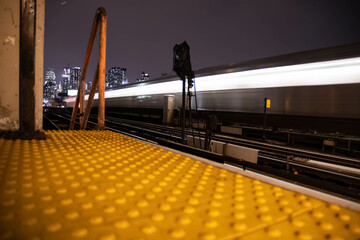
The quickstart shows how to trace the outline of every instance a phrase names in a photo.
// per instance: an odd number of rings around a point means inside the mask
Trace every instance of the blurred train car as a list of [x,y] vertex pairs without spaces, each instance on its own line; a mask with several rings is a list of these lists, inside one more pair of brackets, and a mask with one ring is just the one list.
[[[297,124],[303,128],[316,129],[324,127],[329,131],[341,131],[351,134],[360,135],[360,43],[290,54],[240,63],[208,68],[195,71],[195,77],[198,111],[216,113],[219,120],[228,122],[247,121],[261,125],[264,108],[264,97],[271,99],[271,108],[267,110],[269,117],[269,123],[276,120],[273,125],[281,127],[296,128]],[[175,108],[181,108],[182,82],[175,75],[138,83],[125,85],[118,88],[106,91],[106,107],[116,107],[124,109],[163,109],[165,95],[175,95]],[[68,108],[73,106],[75,98],[68,98],[66,100]],[[95,107],[97,103],[97,95],[95,95]],[[192,106],[196,106],[193,98]]]

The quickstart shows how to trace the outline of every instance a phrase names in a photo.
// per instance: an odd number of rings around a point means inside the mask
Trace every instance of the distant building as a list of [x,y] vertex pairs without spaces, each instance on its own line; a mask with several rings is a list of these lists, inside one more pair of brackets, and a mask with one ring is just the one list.
[[85,89],[86,91],[90,91],[92,87],[92,82],[87,82],[89,83],[85,83]]
[[57,90],[56,76],[53,69],[50,69],[45,72],[45,81],[43,91],[43,97],[45,101],[49,101],[51,99],[55,99],[55,97]]
[[78,89],[79,83],[81,76],[81,68],[79,67],[75,67],[71,68],[70,72],[70,76],[69,89]]
[[122,80],[121,78],[122,84],[128,84],[127,71],[127,69],[125,68],[121,68],[122,76]]
[[45,81],[56,81],[56,76],[53,68],[48,69],[45,73]]
[[47,82],[47,80],[44,85],[43,91],[43,95],[44,101],[50,101],[51,99],[55,99],[56,94],[57,90],[57,85],[50,81],[51,82]]
[[111,88],[119,86],[121,83],[121,68],[119,67],[113,67],[108,70],[107,79],[108,87]]
[[145,81],[150,79],[150,78],[149,74],[144,72],[144,70],[141,74],[141,75],[140,79],[138,79],[136,80],[140,82]]
[[122,84],[124,84],[128,83],[127,76],[126,71],[127,73],[127,68],[113,67],[108,70],[108,72],[106,78],[107,87],[111,88],[119,86]]
[[109,88],[109,79],[107,74],[105,74],[105,88]]
[[69,66],[68,66],[64,68],[64,71],[62,77],[61,83],[62,89],[62,93],[67,93],[67,90],[70,89],[71,89],[70,86],[70,78],[71,70]]

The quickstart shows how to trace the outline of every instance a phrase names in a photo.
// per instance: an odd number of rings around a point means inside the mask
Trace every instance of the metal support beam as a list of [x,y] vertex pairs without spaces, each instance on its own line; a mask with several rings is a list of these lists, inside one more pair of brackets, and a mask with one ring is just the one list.
[[35,40],[36,18],[36,0],[21,0],[20,13],[20,74],[19,85],[20,89],[19,94],[20,114],[19,118],[20,124],[20,132],[29,135],[33,135],[35,132],[35,94],[34,90],[35,82]]
[[[99,67],[98,73],[94,75],[98,76],[99,90],[99,100],[98,125],[100,129],[105,129],[105,81],[106,47],[106,34],[107,16],[106,12],[104,8],[101,7],[97,9],[94,19],[91,31],[87,49],[84,62],[82,74],[80,79],[78,92],[73,110],[72,116],[69,127],[69,130],[73,130],[75,124],[77,113],[80,108],[80,129],[85,129],[88,116],[84,118],[84,112],[90,113],[90,109],[85,111],[85,81],[88,67],[90,60],[94,42],[99,24],[100,24],[100,43],[98,69]],[[91,108],[91,104],[88,104],[87,108]],[[96,84],[95,89],[96,91]]]
[[85,130],[91,110],[91,108],[96,90],[98,85],[99,73],[99,65],[97,65],[96,73],[95,74],[93,79],[91,91],[90,91],[89,95],[85,112],[83,119],[83,120],[81,123],[80,128],[81,130]]
[[97,11],[93,21],[92,27],[89,39],[86,53],[81,76],[79,83],[79,88],[75,103],[69,128],[70,130],[74,129],[75,122],[78,110],[79,110],[79,102],[80,104],[80,123],[82,119],[82,113],[84,112],[83,105],[84,107],[85,86],[85,81],[89,64],[94,43],[98,26],[98,11]]
[[98,115],[98,128],[100,129],[104,129],[105,127],[105,75],[106,53],[106,36],[107,18],[106,14],[105,9],[101,8],[98,10],[102,13],[100,13],[101,18],[100,23],[100,38],[99,45],[100,43],[99,50],[99,76],[98,74],[99,80],[99,94]]

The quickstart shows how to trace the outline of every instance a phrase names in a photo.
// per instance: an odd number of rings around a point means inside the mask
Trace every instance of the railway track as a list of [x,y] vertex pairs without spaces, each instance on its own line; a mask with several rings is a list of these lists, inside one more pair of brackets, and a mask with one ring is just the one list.
[[[248,140],[236,138],[224,135],[219,135],[214,138],[215,140],[248,147],[260,150],[258,157],[258,164],[254,164],[233,159],[222,156],[202,150],[180,144],[181,140],[181,129],[175,127],[171,127],[154,124],[116,118],[117,117],[106,117],[106,129],[119,132],[148,141],[173,148],[196,155],[208,158],[212,160],[263,173],[278,178],[289,180],[306,186],[324,190],[347,198],[352,200],[359,201],[360,197],[360,174],[345,172],[336,168],[336,166],[340,166],[355,169],[360,169],[360,161],[356,159],[345,158],[312,152],[306,152],[296,149]],[[70,114],[62,114],[50,113],[56,118],[65,121],[70,121]],[[96,125],[97,117],[90,116],[88,125],[88,129],[93,129]],[[324,166],[311,164],[314,162],[332,164],[335,168],[329,168]],[[290,155],[292,158],[286,170],[286,161]],[[204,137],[204,132],[197,132],[196,137]],[[187,130],[185,134],[192,135],[193,131]]]
[[[323,162],[345,166],[353,168],[360,168],[360,160],[332,155],[323,154],[319,153],[306,151],[298,149],[291,148],[265,143],[244,139],[223,135],[218,134],[212,139],[219,141],[243,146],[260,150],[260,154],[262,155],[278,157],[285,157],[292,156],[292,159],[297,159],[300,161],[314,160],[313,161]],[[169,137],[176,141],[181,141],[181,130],[180,128],[164,126],[160,125],[129,120],[120,119],[111,117],[107,117],[107,123],[114,125],[118,125],[139,129],[143,131],[147,131],[150,133],[158,134],[160,136]],[[204,138],[206,133],[202,132],[195,132],[195,133],[190,130],[186,130],[186,134],[189,135],[195,134],[197,138],[198,137]],[[157,133],[161,131],[161,134]]]

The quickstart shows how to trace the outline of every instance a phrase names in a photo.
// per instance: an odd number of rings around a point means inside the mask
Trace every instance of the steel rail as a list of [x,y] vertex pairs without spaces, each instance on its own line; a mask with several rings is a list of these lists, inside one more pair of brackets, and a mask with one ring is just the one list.
[[43,116],[45,119],[47,121],[58,130],[62,130],[52,121],[44,114],[43,115]]
[[[276,156],[287,158],[287,156],[292,156],[322,162],[324,162],[356,168],[360,168],[360,160],[341,157],[312,152],[296,149],[259,142],[237,138],[235,138],[223,135],[217,135],[213,138],[215,140],[258,149],[260,150],[260,154]],[[180,129],[174,128],[175,127],[162,126],[154,124],[135,121],[133,120],[127,120],[121,119],[114,117],[108,117],[107,122],[114,124],[131,124],[140,127],[143,131],[147,128],[154,130],[154,129],[158,129],[162,131],[171,135],[180,135],[181,133]],[[205,134],[201,132],[201,137],[205,137]],[[192,135],[191,131],[187,131],[187,134]]]
[[[270,157],[279,159],[286,163],[286,159],[290,156],[295,156],[301,158],[306,158],[317,161],[330,163],[338,165],[351,167],[357,169],[360,167],[360,161],[353,159],[345,159],[340,157],[308,152],[304,152],[300,150],[287,148],[285,147],[272,145],[264,143],[256,142],[250,140],[238,139],[234,139],[231,137],[220,136],[222,137],[215,137],[216,140],[222,141],[229,143],[248,147],[255,148],[260,150],[259,157],[268,158]],[[120,126],[124,128],[128,128],[134,131],[142,132],[142,135],[146,133],[147,137],[153,136],[170,139],[177,142],[181,143],[181,130],[176,128],[164,126],[160,126],[155,124],[147,123],[140,122],[132,120],[127,120],[110,117],[109,116],[106,120],[108,126],[113,126],[114,130],[115,129]],[[293,160],[289,162],[293,165],[295,163],[301,163]],[[305,160],[301,165],[308,165]],[[187,131],[188,135],[192,132]],[[202,132],[201,137],[205,136]]]

